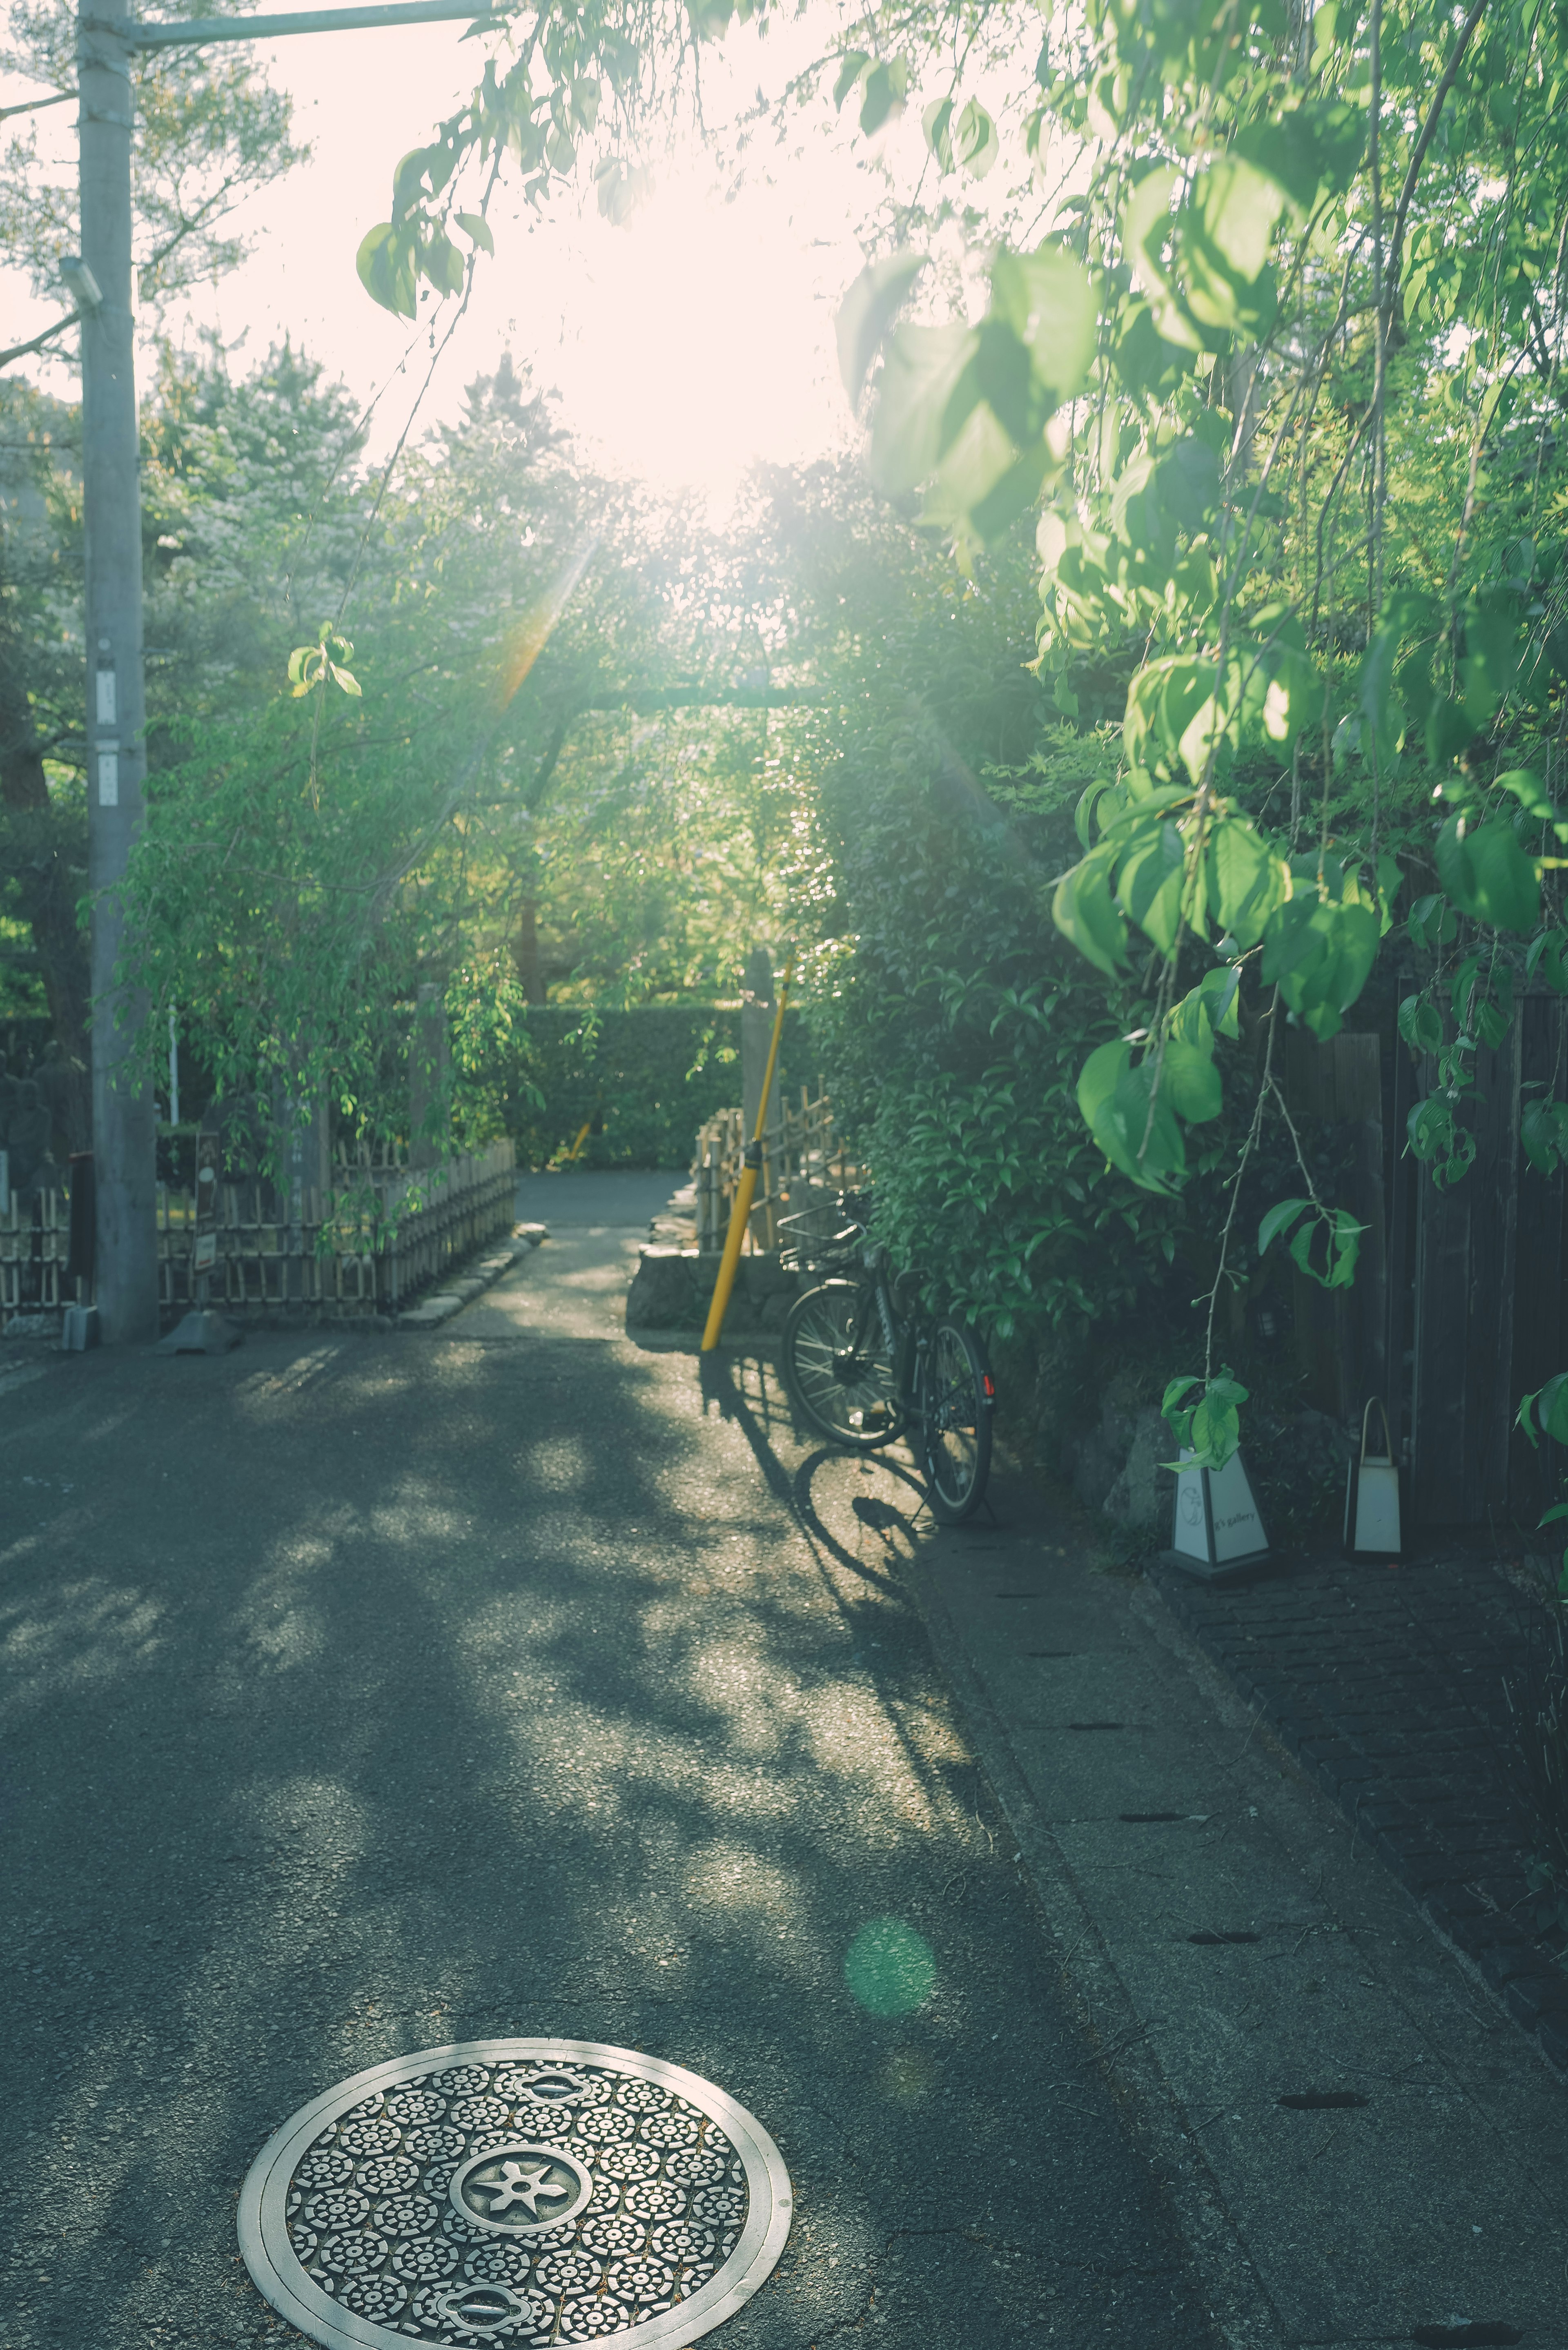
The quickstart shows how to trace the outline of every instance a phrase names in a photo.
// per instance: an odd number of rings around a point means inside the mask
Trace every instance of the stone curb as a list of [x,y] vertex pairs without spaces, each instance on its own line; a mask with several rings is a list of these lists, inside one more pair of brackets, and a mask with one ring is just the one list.
[[518,1224],[503,1248],[481,1260],[472,1271],[449,1283],[447,1286],[421,1300],[418,1305],[399,1314],[392,1327],[410,1330],[426,1330],[440,1326],[502,1277],[548,1237],[548,1227],[542,1224]]
[[[1430,1804],[1418,1808],[1404,1799],[1396,1778],[1379,1762],[1399,1746],[1402,1724],[1397,1706],[1363,1731],[1325,1719],[1307,1690],[1294,1688],[1276,1662],[1254,1669],[1239,1654],[1235,1627],[1208,1618],[1200,1588],[1169,1568],[1153,1571],[1148,1579],[1178,1621],[1242,1696],[1256,1707],[1272,1730],[1410,1894],[1434,1929],[1478,1972],[1492,1995],[1557,2070],[1568,2074],[1568,1978],[1534,1937],[1476,1888],[1480,1864],[1467,1862],[1429,1815]],[[1488,1792],[1460,1768],[1469,1793],[1459,1792],[1457,1811],[1467,1815],[1472,1838],[1480,1833]],[[1455,1838],[1467,1834],[1465,1821],[1455,1816]]]

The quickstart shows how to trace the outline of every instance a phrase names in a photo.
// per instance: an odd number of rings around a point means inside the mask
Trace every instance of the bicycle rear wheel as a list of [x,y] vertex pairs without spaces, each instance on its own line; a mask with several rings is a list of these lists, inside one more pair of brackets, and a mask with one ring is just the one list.
[[[895,1376],[871,1293],[848,1281],[829,1281],[800,1296],[791,1309],[784,1326],[782,1352],[784,1375],[795,1404],[815,1430],[834,1445],[867,1451],[888,1444],[901,1432],[905,1418],[898,1404]],[[861,1329],[862,1314],[871,1326]]]
[[920,1451],[932,1515],[944,1523],[956,1524],[969,1519],[982,1499],[991,1464],[994,1389],[983,1347],[971,1330],[950,1320],[939,1320],[923,1355],[920,1388]]

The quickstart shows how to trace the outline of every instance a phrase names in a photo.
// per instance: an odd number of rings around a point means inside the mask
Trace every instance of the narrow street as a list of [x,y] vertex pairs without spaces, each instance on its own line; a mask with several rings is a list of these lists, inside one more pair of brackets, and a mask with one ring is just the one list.
[[803,1449],[755,1365],[638,1352],[620,1333],[639,1224],[610,1231],[552,1215],[552,1240],[435,1335],[254,1334],[225,1358],[7,1354],[0,1405],[5,1860],[0,1898],[13,2050],[5,2109],[3,2350],[132,2350],[296,2339],[254,2290],[234,2244],[239,2184],[267,2136],[305,2101],[358,2069],[437,2043],[546,2033],[619,2044],[684,2064],[738,2096],[776,2139],[794,2185],[794,2228],[773,2280],[721,2332],[735,2350],[807,2350],[859,2332],[888,2345],[1212,2343],[1210,2303],[1165,2193],[1061,1981],[1050,1929],[913,1605],[884,1555],[897,1476]]

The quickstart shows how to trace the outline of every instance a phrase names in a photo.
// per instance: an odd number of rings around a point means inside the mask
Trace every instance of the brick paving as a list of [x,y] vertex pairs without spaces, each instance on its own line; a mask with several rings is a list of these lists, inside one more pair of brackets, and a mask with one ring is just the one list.
[[1413,1894],[1435,1926],[1471,1960],[1552,2063],[1568,2072],[1568,1970],[1529,1928],[1525,1862],[1532,1839],[1528,1815],[1508,1784],[1510,1737],[1502,1685],[1523,1669],[1530,1604],[1482,1559],[1461,1559],[1382,1567],[1319,1561],[1281,1570],[1251,1583],[1213,1588],[1165,1566],[1153,1571],[1156,1584],[1177,1616]]

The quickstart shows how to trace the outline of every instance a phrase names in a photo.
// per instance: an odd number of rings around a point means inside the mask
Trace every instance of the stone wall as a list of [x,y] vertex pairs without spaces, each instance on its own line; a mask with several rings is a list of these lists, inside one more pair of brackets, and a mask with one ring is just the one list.
[[[718,1255],[650,1245],[644,1248],[627,1300],[626,1326],[630,1337],[700,1337],[706,1321],[720,1262]],[[776,1339],[794,1297],[818,1277],[784,1271],[771,1253],[742,1256],[725,1322],[725,1338]]]

